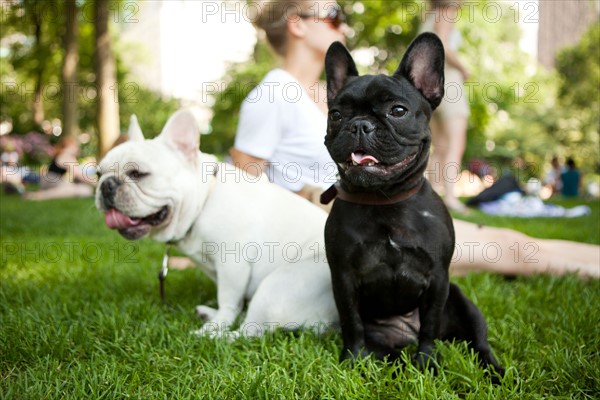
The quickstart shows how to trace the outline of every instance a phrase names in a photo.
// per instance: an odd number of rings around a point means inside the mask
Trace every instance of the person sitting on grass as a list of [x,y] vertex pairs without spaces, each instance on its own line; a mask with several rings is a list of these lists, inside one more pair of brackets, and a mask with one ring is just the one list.
[[579,191],[581,184],[581,173],[576,167],[575,161],[571,158],[568,158],[566,162],[566,170],[561,173],[560,178],[562,186],[561,192],[564,197],[576,197],[579,195]]
[[40,200],[81,197],[89,197],[93,195],[95,184],[95,179],[85,174],[77,159],[80,153],[80,149],[77,140],[71,137],[66,137],[56,146],[55,155],[47,169],[42,172],[40,180],[40,191],[25,193],[23,197],[29,200]]

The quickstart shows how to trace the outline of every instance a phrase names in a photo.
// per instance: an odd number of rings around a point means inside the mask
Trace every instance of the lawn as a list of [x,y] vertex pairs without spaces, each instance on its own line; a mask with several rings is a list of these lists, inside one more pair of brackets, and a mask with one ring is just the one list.
[[[13,196],[0,195],[0,398],[29,399],[136,399],[237,399],[463,399],[591,399],[600,397],[600,283],[569,276],[560,278],[544,276],[510,279],[488,274],[476,274],[454,279],[482,310],[488,320],[490,344],[508,374],[501,385],[493,386],[464,344],[439,343],[443,363],[437,375],[417,371],[412,367],[365,361],[352,368],[337,363],[342,338],[334,331],[320,337],[310,332],[276,332],[261,339],[242,339],[233,343],[194,337],[188,333],[200,325],[193,312],[194,305],[204,303],[216,305],[215,286],[197,269],[170,272],[167,282],[167,307],[161,304],[156,277],[165,246],[146,240],[130,243],[106,228],[91,199],[67,200],[29,203]],[[560,219],[521,220],[485,217],[477,212],[467,218],[476,222],[517,228],[530,235],[600,243],[600,207],[595,201],[592,216],[570,220]]]

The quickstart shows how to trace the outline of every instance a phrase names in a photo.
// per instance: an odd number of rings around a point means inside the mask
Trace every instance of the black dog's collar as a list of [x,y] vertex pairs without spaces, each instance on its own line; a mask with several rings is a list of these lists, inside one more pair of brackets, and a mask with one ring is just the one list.
[[337,182],[320,195],[320,200],[321,204],[326,205],[330,203],[336,197],[342,200],[352,203],[364,205],[390,205],[398,203],[411,197],[417,193],[421,188],[423,184],[423,181],[410,190],[399,193],[390,197],[380,193],[374,192],[367,192],[351,193],[344,190],[341,187]]

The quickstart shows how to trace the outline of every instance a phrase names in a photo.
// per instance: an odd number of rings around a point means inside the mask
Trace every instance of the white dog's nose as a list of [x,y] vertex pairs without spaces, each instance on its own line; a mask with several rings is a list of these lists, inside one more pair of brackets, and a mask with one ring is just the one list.
[[114,208],[114,199],[119,183],[114,177],[109,177],[104,180],[105,181],[101,184],[100,189],[102,196],[103,201],[106,208]]

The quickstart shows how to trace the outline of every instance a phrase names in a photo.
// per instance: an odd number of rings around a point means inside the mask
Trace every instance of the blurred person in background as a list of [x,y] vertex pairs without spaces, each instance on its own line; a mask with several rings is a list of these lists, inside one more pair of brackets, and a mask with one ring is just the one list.
[[578,197],[580,188],[581,187],[582,177],[580,172],[577,168],[575,162],[572,158],[568,158],[566,162],[566,169],[561,173],[560,178],[562,186],[561,191],[562,195],[566,197]]
[[427,176],[433,187],[443,198],[448,208],[459,213],[466,213],[467,209],[456,196],[455,185],[460,175],[462,158],[466,147],[468,118],[470,114],[470,109],[467,99],[464,82],[469,76],[469,72],[459,56],[458,52],[463,38],[454,23],[458,20],[459,7],[462,1],[452,0],[430,0],[432,12],[428,10],[419,32],[433,32],[439,36],[444,46],[445,54],[445,79],[446,93],[442,102],[433,113],[430,124],[433,148],[430,157]]
[[89,197],[93,195],[95,184],[95,178],[86,174],[85,168],[80,165],[78,159],[80,153],[80,149],[77,140],[71,137],[67,137],[57,144],[55,148],[55,154],[49,166],[41,173],[40,182],[40,191],[24,193],[24,198],[31,200],[41,200],[80,197]]

